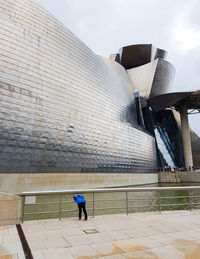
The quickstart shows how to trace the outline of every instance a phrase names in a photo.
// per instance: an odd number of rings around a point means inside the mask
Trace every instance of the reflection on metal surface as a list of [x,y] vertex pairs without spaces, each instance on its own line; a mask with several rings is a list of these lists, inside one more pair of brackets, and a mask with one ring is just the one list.
[[[170,110],[164,110],[157,112],[152,111],[147,107],[143,109],[145,125],[146,129],[151,132],[151,134],[155,136],[156,140],[156,144],[158,148],[157,151],[157,160],[159,167],[175,167],[180,170],[184,168],[184,161],[183,146],[182,141],[181,132],[174,117],[174,113]],[[155,130],[158,132],[159,136],[156,137]],[[174,165],[172,166],[171,160],[172,160]],[[172,159],[168,159],[169,155]]]
[[[96,55],[72,33],[68,30],[58,21],[34,1],[16,0],[13,9],[13,0],[7,0],[0,3],[1,40],[0,47],[4,54],[0,58],[1,67],[0,76],[1,114],[0,145],[1,149],[0,160],[0,171],[9,173],[20,172],[32,173],[37,172],[104,172],[148,173],[155,172],[157,167],[155,153],[155,140],[150,134],[137,124],[132,84],[125,69],[119,64],[111,60],[112,64],[108,64]],[[113,70],[113,63],[117,64]]]
[[155,96],[169,92],[172,88],[173,83],[175,74],[175,70],[174,66],[167,61],[165,60],[159,59],[158,62],[152,86],[150,96],[148,97],[152,97]]
[[166,135],[161,133],[156,127],[155,130],[154,130],[157,143],[159,149],[162,154],[165,161],[168,166],[174,171],[175,165],[173,161],[174,159],[174,155],[172,151],[170,150],[170,146],[166,144],[169,142],[167,137],[167,141],[166,139]]
[[[110,59],[97,56],[82,42],[44,9],[32,0],[16,0],[14,4],[12,0],[3,0],[0,4],[0,12],[1,32],[0,49],[4,53],[0,55],[0,95],[1,99],[0,136],[0,172],[9,173],[59,172],[130,173],[156,173],[157,166],[154,130],[144,127],[142,110],[147,106],[147,99],[166,93],[171,89],[175,71],[173,65],[165,60],[167,51],[153,47],[150,43],[123,47],[118,53],[110,55]],[[140,102],[136,103],[134,97],[134,92],[139,92]]]
[[[200,151],[199,147],[200,139],[189,127],[187,120],[187,114],[194,114],[200,112],[200,91],[186,92],[177,92],[164,94],[156,96],[147,100],[147,102],[151,107],[154,111],[158,113],[158,111],[162,112],[162,110],[168,107],[172,107],[179,111],[182,117],[181,127],[182,129],[182,135],[184,146],[184,154],[185,166],[187,170],[191,170],[196,169],[200,167]],[[181,122],[179,118],[176,118],[177,122]],[[192,144],[190,139],[190,135],[192,135]],[[185,113],[183,117],[183,109],[185,109]],[[176,146],[179,147],[182,145],[181,143]],[[177,163],[180,164],[182,163]]]

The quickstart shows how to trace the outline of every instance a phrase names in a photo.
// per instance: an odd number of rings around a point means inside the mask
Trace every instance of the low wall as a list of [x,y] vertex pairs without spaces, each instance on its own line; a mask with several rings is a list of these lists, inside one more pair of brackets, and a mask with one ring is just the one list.
[[157,173],[153,174],[142,174],[131,173],[127,174],[123,173],[64,173],[40,173],[30,174],[0,174],[0,191],[7,192],[15,194],[19,194],[25,191],[57,190],[66,189],[73,189],[92,188],[107,187],[126,186],[142,184],[157,183],[158,179]]
[[20,222],[21,204],[21,198],[18,196],[11,194],[4,193],[0,193],[0,225],[18,224]]
[[158,172],[158,182],[161,183],[169,183],[186,182],[200,182],[200,171],[196,171],[192,172],[191,171],[189,172]]
[[182,183],[183,182],[200,182],[200,171],[195,171],[193,172],[179,172],[179,177]]
[[158,172],[158,182],[161,183],[177,183],[181,182],[179,175],[180,174],[176,172],[172,172],[171,171],[167,172]]

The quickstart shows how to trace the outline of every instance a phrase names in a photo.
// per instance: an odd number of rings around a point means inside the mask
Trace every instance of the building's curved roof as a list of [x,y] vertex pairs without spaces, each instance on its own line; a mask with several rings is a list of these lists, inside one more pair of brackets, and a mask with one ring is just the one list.
[[174,106],[177,110],[178,109],[180,105],[184,103],[187,105],[187,109],[195,109],[200,110],[200,90],[196,91],[186,92],[175,92],[159,95],[158,95],[147,100],[147,102],[152,109],[157,112],[168,107]]
[[167,52],[164,50],[157,48],[156,48],[151,44],[138,44],[136,45],[131,45],[122,47],[119,51],[120,56],[120,60],[119,62],[125,69],[129,69],[144,65],[158,58],[165,59]]

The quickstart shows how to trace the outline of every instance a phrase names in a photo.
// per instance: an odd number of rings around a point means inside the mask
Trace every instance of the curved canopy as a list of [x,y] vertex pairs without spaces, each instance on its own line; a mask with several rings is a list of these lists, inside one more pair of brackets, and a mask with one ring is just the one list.
[[151,98],[147,100],[147,102],[152,109],[157,112],[168,107],[174,106],[178,111],[180,105],[185,104],[187,107],[187,109],[195,109],[200,110],[200,90],[196,91],[190,92],[175,92],[159,95]]

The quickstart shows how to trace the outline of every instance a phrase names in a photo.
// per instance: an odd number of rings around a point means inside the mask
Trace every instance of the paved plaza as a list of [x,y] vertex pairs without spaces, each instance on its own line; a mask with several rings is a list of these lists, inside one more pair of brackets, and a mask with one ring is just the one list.
[[[65,258],[70,259],[90,259],[95,258],[118,259],[130,258],[153,259],[181,259],[185,258],[190,259],[200,259],[200,210],[194,210],[192,211],[178,211],[139,213],[129,214],[128,216],[123,214],[113,215],[97,216],[86,221],[79,221],[75,218],[67,218],[60,221],[57,219],[32,221],[28,221],[22,224],[22,227],[33,256],[36,259],[61,259]],[[0,259],[11,259],[9,258],[20,259],[25,258],[20,240],[15,226],[0,227]]]

